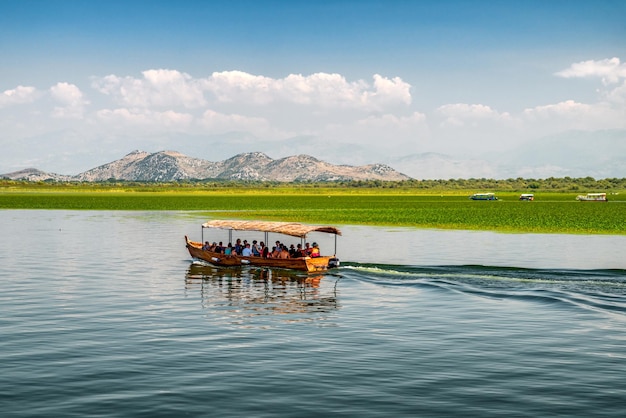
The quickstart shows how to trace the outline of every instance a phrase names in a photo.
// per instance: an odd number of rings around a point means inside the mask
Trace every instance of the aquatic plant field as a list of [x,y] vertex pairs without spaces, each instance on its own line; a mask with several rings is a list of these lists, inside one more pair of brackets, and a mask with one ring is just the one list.
[[626,193],[611,192],[608,202],[580,202],[575,199],[579,193],[548,192],[535,194],[535,202],[520,201],[518,192],[497,192],[498,201],[473,201],[469,199],[470,191],[453,191],[427,194],[423,191],[371,189],[306,189],[273,187],[275,188],[202,190],[168,189],[163,191],[109,190],[45,190],[7,189],[0,190],[0,209],[145,210],[165,210],[206,211],[212,217],[221,218],[259,219],[332,224],[411,226],[425,228],[487,230],[508,232],[626,234]]

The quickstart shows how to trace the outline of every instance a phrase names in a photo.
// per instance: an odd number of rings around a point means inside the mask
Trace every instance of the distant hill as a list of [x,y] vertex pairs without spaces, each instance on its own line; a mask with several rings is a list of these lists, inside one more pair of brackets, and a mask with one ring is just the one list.
[[71,176],[44,172],[35,168],[29,168],[10,173],[0,175],[0,178],[8,178],[14,180],[23,180],[35,182],[40,181],[50,180],[61,181],[72,181],[73,177]]
[[394,181],[407,180],[411,178],[386,165],[376,164],[361,166],[335,165],[320,160],[308,155],[297,155],[275,160],[260,152],[242,153],[223,161],[213,162],[187,156],[175,151],[164,151],[153,153],[134,151],[120,159],[86,171],[74,176],[46,173],[36,169],[28,169],[0,175],[0,177],[16,180],[43,181],[47,180],[66,181],[85,181],[89,182],[104,181],[111,179],[131,181],[146,181],[163,182],[193,179],[251,180],[288,182],[301,181],[373,180]]

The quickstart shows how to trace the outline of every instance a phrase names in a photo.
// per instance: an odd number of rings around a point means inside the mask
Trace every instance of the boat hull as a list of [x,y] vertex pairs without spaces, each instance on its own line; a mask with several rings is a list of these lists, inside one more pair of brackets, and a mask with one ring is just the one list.
[[186,246],[191,257],[202,260],[214,265],[228,267],[253,266],[296,270],[310,272],[318,272],[327,270],[338,266],[340,261],[334,256],[307,257],[280,259],[282,258],[267,258],[251,256],[229,255],[208,251],[202,249],[202,243],[191,241],[185,236]]

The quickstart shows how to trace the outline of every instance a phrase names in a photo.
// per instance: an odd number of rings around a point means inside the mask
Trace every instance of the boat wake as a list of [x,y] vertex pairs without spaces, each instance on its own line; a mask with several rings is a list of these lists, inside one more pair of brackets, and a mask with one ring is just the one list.
[[369,282],[375,285],[388,286],[414,286],[438,290],[460,292],[468,295],[494,299],[502,299],[526,301],[542,304],[559,304],[565,308],[569,308],[618,313],[626,319],[626,270],[574,270],[552,269],[530,269],[473,265],[451,266],[411,266],[345,263],[339,270],[345,278]]

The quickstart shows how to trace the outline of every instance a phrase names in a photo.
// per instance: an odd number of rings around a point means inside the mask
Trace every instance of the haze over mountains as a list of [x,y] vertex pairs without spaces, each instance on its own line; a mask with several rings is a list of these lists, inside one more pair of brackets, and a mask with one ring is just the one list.
[[[402,157],[390,158],[381,152],[380,163],[360,166],[328,163],[324,160],[337,160],[337,154],[350,165],[350,160],[358,161],[359,144],[339,149],[333,148],[334,156],[328,154],[328,147],[305,150],[322,156],[321,160],[305,154],[273,159],[261,152],[243,153],[221,161],[214,162],[203,159],[189,157],[176,151],[165,151],[153,153],[135,151],[120,159],[74,175],[56,174],[33,168],[10,172],[0,176],[13,179],[72,181],[96,181],[114,178],[122,180],[165,181],[195,178],[199,179],[210,178],[241,180],[312,181],[339,180],[347,179],[400,180],[409,178],[424,179],[488,178],[501,179],[511,178],[590,177],[597,179],[626,176],[626,130],[607,130],[599,137],[597,133],[575,132],[547,137],[506,152],[500,151],[465,156],[444,152],[408,153]],[[216,156],[228,155],[228,149],[211,145]],[[84,154],[83,166],[93,159],[89,154]],[[194,148],[181,139],[179,145],[186,149]],[[35,148],[47,150],[45,143],[36,143]],[[74,164],[65,157],[64,165],[71,168]],[[283,156],[287,145],[280,147]],[[50,149],[49,155],[56,155]],[[242,147],[244,142],[236,143]]]
[[187,156],[175,151],[164,151],[153,153],[141,151],[133,151],[121,159],[97,167],[73,176],[46,172],[33,168],[0,175],[0,177],[18,180],[43,181],[47,180],[66,181],[86,181],[90,182],[103,181],[111,179],[131,181],[148,181],[163,182],[193,179],[247,180],[291,182],[298,181],[376,180],[399,181],[411,178],[384,164],[373,164],[361,166],[335,165],[321,161],[309,155],[297,155],[274,160],[262,152],[243,153],[222,161],[215,162]]
[[544,179],[551,177],[561,178],[566,177],[592,177],[596,179],[609,178],[622,178],[626,176],[626,130],[606,130],[601,132],[570,131],[541,138],[510,149],[461,155],[455,149],[448,152],[428,152],[411,154],[398,158],[381,161],[392,166],[397,170],[418,179],[485,178],[503,179],[520,177]]

